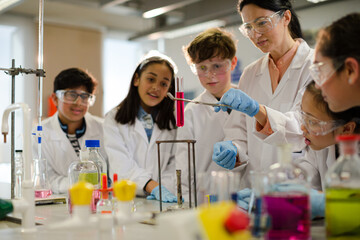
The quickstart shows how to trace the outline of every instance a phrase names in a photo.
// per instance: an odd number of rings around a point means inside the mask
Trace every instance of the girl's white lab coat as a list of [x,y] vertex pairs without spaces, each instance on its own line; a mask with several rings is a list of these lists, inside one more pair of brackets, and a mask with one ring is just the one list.
[[[58,118],[58,111],[53,116],[43,121],[42,122],[43,129],[42,144],[42,157],[47,160],[48,170],[48,178],[52,191],[57,194],[62,193],[67,193],[69,188],[68,169],[71,163],[75,161],[79,161],[79,158],[69,140],[64,132],[61,128]],[[81,149],[85,149],[85,140],[100,140],[100,152],[105,159],[107,159],[107,157],[103,147],[103,130],[102,125],[103,119],[92,115],[89,113],[85,113],[86,131],[82,137],[78,139]],[[36,140],[33,138],[33,150],[34,154],[38,152]]]
[[246,67],[240,79],[239,88],[261,104],[265,105],[270,121],[274,133],[269,136],[263,136],[255,130],[256,119],[248,116],[238,111],[232,111],[225,127],[225,140],[231,140],[237,146],[240,156],[240,161],[249,161],[249,163],[242,173],[242,187],[250,187],[248,176],[249,170],[268,170],[269,166],[277,161],[276,144],[288,141],[301,142],[302,134],[298,121],[293,117],[283,114],[299,106],[306,86],[310,82],[309,67],[312,62],[313,51],[303,39],[299,39],[301,42],[290,65],[284,74],[273,94],[272,90],[270,76],[268,66],[269,58],[269,54],[263,57]]
[[[213,147],[215,143],[223,140],[224,136],[223,126],[230,115],[226,112],[220,111],[217,114],[212,106],[188,103],[186,107],[185,112],[185,116],[184,127],[178,128],[177,139],[182,140],[187,139],[196,140],[195,147],[196,173],[209,173],[212,171],[224,171],[224,169],[212,161]],[[181,169],[182,173],[182,180],[183,192],[185,196],[185,201],[188,201],[187,195],[188,191],[188,145],[185,143],[181,144],[177,144],[176,159],[176,169]],[[219,102],[211,93],[205,90],[193,100],[213,103]],[[192,148],[190,148],[191,166],[192,168]],[[193,168],[192,169],[191,176],[193,175]]]
[[[114,172],[118,174],[119,179],[126,178],[134,181],[137,185],[137,195],[144,195],[143,189],[146,183],[151,179],[158,181],[158,153],[156,140],[176,140],[176,130],[160,130],[155,123],[151,138],[149,142],[144,128],[140,120],[136,119],[133,125],[116,123],[115,118],[117,108],[114,108],[106,115],[104,123],[104,132],[105,148],[109,158],[110,172],[112,177]],[[162,185],[174,194],[175,182],[175,162],[174,155],[175,153],[174,144],[170,143],[161,143],[160,146],[161,163]]]
[[325,191],[325,175],[328,169],[335,163],[336,159],[335,148],[335,144],[324,149],[316,151],[308,147],[306,148],[305,157],[300,158],[293,161],[306,171],[308,175],[311,179],[311,187],[317,190],[321,191]]

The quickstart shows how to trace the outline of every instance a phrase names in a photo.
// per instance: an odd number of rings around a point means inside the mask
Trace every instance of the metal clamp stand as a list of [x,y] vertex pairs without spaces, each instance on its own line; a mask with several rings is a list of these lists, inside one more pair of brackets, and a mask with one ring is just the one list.
[[[0,71],[4,71],[6,74],[11,75],[12,80],[11,85],[11,104],[15,103],[15,76],[19,75],[21,73],[30,74],[34,74],[39,77],[45,77],[45,71],[42,69],[37,69],[35,70],[33,69],[15,68],[15,59],[12,59],[12,67],[10,68],[0,68]],[[12,200],[15,196],[14,192],[15,184],[15,162],[14,158],[15,152],[15,113],[11,111],[11,165],[11,198]]]
[[191,170],[190,149],[190,142],[192,145],[193,158],[193,162],[194,170],[193,168],[194,188],[194,195],[195,193],[194,199],[195,207],[197,207],[197,198],[196,177],[195,156],[195,146],[196,140],[162,140],[164,141],[159,140],[161,141],[156,141],[158,149],[158,168],[159,180],[160,208],[160,212],[162,212],[162,194],[161,190],[162,186],[161,181],[161,175],[160,154],[160,144],[163,143],[188,143],[188,174],[189,194],[189,205],[190,209],[192,207],[191,196]]

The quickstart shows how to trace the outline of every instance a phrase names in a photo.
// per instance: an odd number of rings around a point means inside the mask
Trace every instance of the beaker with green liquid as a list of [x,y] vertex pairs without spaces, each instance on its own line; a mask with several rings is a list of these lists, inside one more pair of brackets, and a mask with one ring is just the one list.
[[360,239],[360,159],[358,153],[360,135],[342,135],[336,137],[340,150],[340,155],[336,162],[331,166],[326,175],[326,189],[325,194],[326,198],[325,215],[326,229],[327,237],[344,237],[348,236],[355,239]]

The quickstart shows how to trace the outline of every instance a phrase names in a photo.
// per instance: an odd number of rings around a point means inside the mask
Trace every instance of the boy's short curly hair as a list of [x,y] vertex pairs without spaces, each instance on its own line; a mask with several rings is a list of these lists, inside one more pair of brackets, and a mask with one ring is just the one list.
[[232,34],[220,28],[211,28],[202,32],[193,39],[188,45],[183,47],[183,51],[186,59],[189,64],[198,63],[214,57],[219,57],[223,59],[233,59],[236,53],[236,43],[233,38]]

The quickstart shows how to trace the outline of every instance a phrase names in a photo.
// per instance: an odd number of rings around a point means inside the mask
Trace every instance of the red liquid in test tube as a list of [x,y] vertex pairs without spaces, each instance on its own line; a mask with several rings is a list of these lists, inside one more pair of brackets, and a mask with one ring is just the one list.
[[[176,121],[176,125],[179,127],[183,127],[184,125],[184,101],[178,100],[176,102],[176,117],[177,115]],[[180,98],[182,99],[184,98],[183,85],[183,78],[176,78],[176,98]]]

